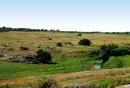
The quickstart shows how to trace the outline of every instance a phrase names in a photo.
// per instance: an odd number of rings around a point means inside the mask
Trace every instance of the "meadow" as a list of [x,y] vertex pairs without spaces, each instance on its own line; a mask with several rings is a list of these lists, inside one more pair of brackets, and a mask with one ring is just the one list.
[[[1,61],[0,62],[0,88],[29,88],[27,87],[36,88],[51,88],[49,87],[42,87],[42,85],[48,85],[55,84],[51,86],[60,86],[59,88],[63,88],[67,86],[72,86],[76,86],[73,84],[76,84],[82,86],[90,85],[91,86],[95,86],[98,88],[109,88],[112,86],[117,86],[123,84],[129,83],[129,80],[125,80],[125,77],[126,78],[130,79],[129,75],[130,71],[129,72],[130,63],[129,65],[130,59],[129,61],[130,56],[128,55],[115,57],[115,56],[112,57],[102,66],[103,70],[95,70],[93,66],[97,61],[93,57],[89,57],[89,54],[93,51],[97,51],[101,45],[106,44],[112,44],[112,43],[116,44],[120,47],[124,47],[128,49],[130,49],[130,35],[126,34],[103,34],[93,33],[94,34],[82,33],[81,37],[77,35],[80,33],[70,33],[50,32],[2,32],[4,33],[0,33],[0,57]],[[22,56],[30,54],[35,54],[38,49],[43,49],[51,53],[52,57],[52,61],[58,63],[56,64],[32,64],[20,63],[5,61],[10,57],[16,55]],[[91,40],[92,44],[91,46],[83,46],[78,44],[78,42],[82,39],[87,39]],[[27,50],[21,50],[20,47],[26,47],[29,49]],[[114,79],[120,79],[118,78],[122,77],[121,83]],[[56,45],[59,41],[62,45],[62,47]],[[112,68],[119,68],[127,68],[118,70]],[[111,82],[117,83],[113,85],[111,85],[112,83]],[[71,44],[66,44],[67,42],[71,42]],[[112,72],[107,69],[113,69]],[[59,87],[50,87],[53,88],[57,88]],[[110,74],[105,74],[108,72]],[[102,80],[106,80],[104,84],[104,81]],[[115,80],[116,81],[111,81],[111,80]],[[69,83],[68,82],[72,83],[69,85]],[[59,77],[58,79],[56,78]],[[74,81],[77,80],[79,81]]]

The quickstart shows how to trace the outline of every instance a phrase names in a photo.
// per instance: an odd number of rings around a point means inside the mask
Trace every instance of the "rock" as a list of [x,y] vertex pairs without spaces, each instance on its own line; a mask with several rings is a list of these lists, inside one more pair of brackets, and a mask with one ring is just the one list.
[[24,63],[31,63],[34,58],[35,60],[36,56],[37,55],[29,54],[27,55],[17,55],[11,56],[6,58],[7,61],[11,62]]

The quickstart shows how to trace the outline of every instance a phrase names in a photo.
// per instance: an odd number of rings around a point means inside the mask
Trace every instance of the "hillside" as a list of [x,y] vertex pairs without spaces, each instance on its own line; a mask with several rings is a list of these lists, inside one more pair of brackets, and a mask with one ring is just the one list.
[[[82,88],[86,88],[89,86],[93,88],[93,86],[99,88],[109,88],[121,85],[130,83],[129,78],[130,80],[130,68],[129,70],[130,64],[129,65],[130,59],[130,35],[126,34],[105,34],[91,33],[93,34],[85,33],[72,33],[50,32],[3,32],[1,33],[0,34],[0,87],[18,88],[22,86],[26,88],[30,87],[33,88],[57,88],[58,85],[59,87],[60,88],[72,88],[75,86],[79,86]],[[37,59],[37,57],[33,57],[37,54],[36,52],[40,49],[42,49],[48,52],[49,52],[52,57],[52,62],[56,63],[54,64],[41,63],[37,64],[31,63],[27,63],[26,59],[29,60]],[[89,46],[79,45],[79,41],[82,39],[87,39],[91,41],[91,45]],[[106,56],[104,55],[108,56],[108,60],[104,63],[101,56]],[[94,67],[98,64],[100,67],[98,68]],[[44,87],[48,85],[51,87]],[[101,50],[102,45],[103,49]],[[105,45],[105,50],[104,48]]]

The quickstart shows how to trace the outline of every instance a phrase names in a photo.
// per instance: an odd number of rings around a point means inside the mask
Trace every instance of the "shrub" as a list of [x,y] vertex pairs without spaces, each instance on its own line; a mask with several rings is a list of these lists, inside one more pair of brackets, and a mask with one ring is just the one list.
[[66,43],[73,46],[74,45],[70,42],[68,42]]
[[62,43],[60,42],[58,42],[56,46],[58,46],[62,47]]
[[91,46],[89,45],[91,45],[91,41],[88,39],[82,39],[79,41],[79,45]]
[[21,50],[29,50],[28,47],[20,47]]
[[86,56],[93,57],[98,57],[96,56],[100,55],[100,50],[98,49],[93,49],[87,53],[88,55]]
[[78,36],[82,36],[82,34],[78,34]]
[[113,49],[118,48],[118,45],[117,45],[113,43],[114,44],[105,45],[103,45],[99,48],[103,51],[107,51]]
[[118,45],[114,44],[110,44],[108,45],[104,45],[100,46],[100,51],[101,49],[100,56],[98,59],[102,59],[103,63],[107,62],[108,61],[110,56],[112,55],[110,54],[112,49],[114,49],[118,48]]
[[47,38],[50,40],[52,40],[52,38]]
[[110,52],[110,56],[116,56],[129,55],[130,53],[130,51],[128,49],[124,48],[115,48],[117,49],[112,49]]
[[50,63],[51,61],[51,56],[49,52],[42,50],[44,49],[40,49],[36,52],[37,54],[37,58],[32,61],[32,63]]

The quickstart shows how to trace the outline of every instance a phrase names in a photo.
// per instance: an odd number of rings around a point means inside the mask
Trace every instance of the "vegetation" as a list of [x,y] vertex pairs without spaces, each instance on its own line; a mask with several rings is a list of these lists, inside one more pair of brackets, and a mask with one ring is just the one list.
[[111,44],[107,45],[103,45],[100,47],[101,53],[98,54],[100,55],[99,59],[102,59],[103,63],[107,62],[109,60],[110,54],[112,49],[118,48],[118,46],[114,44]]
[[67,58],[65,59],[61,61],[60,60],[58,64],[30,64],[14,63],[0,62],[0,80],[5,79],[13,79],[22,77],[31,76],[45,75],[49,74],[64,73],[74,72],[86,70],[90,70],[92,68],[87,68],[84,66],[91,65],[91,64],[96,62],[93,60],[94,61],[87,59],[89,58]]
[[88,39],[82,39],[79,41],[79,45],[91,46],[89,45],[91,45],[91,41]]
[[130,55],[130,53],[129,49],[125,48],[118,47],[118,45],[114,44],[110,44],[108,45],[104,45],[100,46],[100,51],[95,54],[98,56],[95,56],[97,60],[100,60],[101,59],[103,64],[107,62],[111,56],[117,56]]
[[[19,87],[21,85],[16,83],[21,82],[15,80],[22,80],[22,82],[25,87],[38,88],[48,85],[48,81],[50,84],[56,84],[57,86],[57,81],[62,84],[65,86],[70,86],[68,87],[74,86],[75,83],[79,86],[78,84],[83,83],[83,87],[84,85],[85,87],[86,83],[90,83],[90,86],[95,86],[100,88],[104,88],[113,86],[117,86],[122,83],[117,82],[115,79],[123,76],[123,84],[125,84],[124,76],[125,77],[130,74],[129,68],[126,70],[122,69],[118,72],[116,71],[120,69],[114,69],[110,71],[108,70],[98,70],[94,71],[94,68],[95,64],[103,62],[102,67],[102,68],[106,69],[119,68],[123,68],[130,67],[129,62],[130,64],[130,59],[129,61],[130,55],[130,36],[125,34],[112,34],[106,33],[108,34],[101,33],[103,34],[97,33],[84,33],[74,32],[64,33],[58,30],[58,32],[52,31],[54,30],[43,32],[39,31],[35,32],[32,29],[32,32],[27,29],[26,30],[22,29],[18,29],[18,31],[23,31],[21,32],[10,32],[6,32],[4,31],[0,33],[0,84],[5,83],[5,85],[7,81],[6,87],[10,87],[11,84],[13,88],[15,86]],[[57,77],[56,82],[55,81],[50,79],[56,78],[54,77]],[[111,85],[114,81],[117,84]],[[31,61],[32,63],[27,64],[28,61]],[[47,77],[47,81],[45,76],[49,76],[49,80]],[[8,28],[4,27],[2,28],[5,30]],[[55,62],[58,64],[53,64],[51,63]],[[78,72],[80,71],[86,71],[88,72]],[[40,63],[38,64],[31,64],[33,63]],[[91,71],[87,71],[88,70],[93,70]],[[42,79],[42,77],[45,77],[45,78]],[[27,80],[27,83],[24,81]],[[9,85],[8,82],[9,82],[11,83]],[[82,34],[81,36],[78,34]],[[92,44],[91,46],[91,42],[92,40]],[[122,81],[122,78],[121,80],[118,81]],[[107,78],[107,80],[104,79]],[[25,31],[27,32],[22,32]],[[59,46],[61,47],[56,47]],[[62,73],[64,74],[59,74]]]
[[2,26],[4,27],[0,27],[0,32],[8,32],[12,31],[17,32],[17,31],[22,32],[56,32],[69,33],[81,33],[77,35],[80,36],[82,36],[82,33],[95,34],[95,33],[98,34],[130,34],[130,32],[85,32],[71,31],[62,31],[58,29],[38,29],[24,28],[14,28],[8,27]]
[[129,55],[130,54],[130,50],[126,48],[115,48],[117,49],[112,49],[110,52],[110,56],[118,56]]
[[[63,88],[67,87],[71,88],[75,87],[79,87],[98,88],[109,88],[122,85],[122,84],[126,84],[130,83],[130,77],[129,72],[130,74],[130,69],[128,68],[122,68],[120,69],[111,69],[90,71],[77,72],[71,73],[61,74],[57,74],[50,76],[52,75],[46,75],[46,76],[42,74],[43,75],[35,76],[30,76],[19,79],[15,79],[10,81],[11,80],[6,80],[0,81],[0,87],[4,87],[7,86],[13,88],[20,87],[29,88],[27,87],[36,88],[42,88],[46,86],[48,86],[50,88]],[[76,81],[76,85],[75,83]]]
[[119,56],[117,57],[112,57],[104,64],[104,68],[116,68],[129,67],[130,65],[130,58],[129,60],[130,56]]
[[78,34],[78,36],[82,36],[82,34]]
[[26,47],[20,47],[21,50],[30,50]]
[[50,53],[46,51],[42,50],[44,49],[40,49],[36,52],[37,54],[36,58],[35,60],[34,58],[32,63],[51,63],[52,62],[51,58],[52,58]]
[[56,46],[62,47],[62,43],[58,42]]

